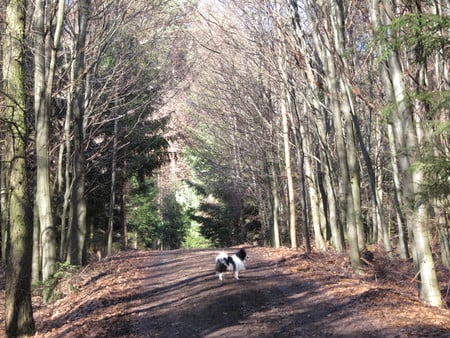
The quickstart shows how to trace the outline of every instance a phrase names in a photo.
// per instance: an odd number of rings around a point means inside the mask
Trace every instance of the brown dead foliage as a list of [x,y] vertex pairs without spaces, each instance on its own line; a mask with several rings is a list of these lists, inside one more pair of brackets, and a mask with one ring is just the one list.
[[[431,308],[417,298],[417,281],[412,269],[412,263],[398,258],[389,261],[382,252],[376,250],[364,266],[364,273],[356,275],[351,268],[347,256],[331,252],[314,252],[308,255],[301,250],[248,247],[249,256],[248,267],[238,282],[228,277],[222,285],[212,272],[215,250],[179,250],[170,252],[138,251],[120,252],[109,258],[90,264],[64,280],[59,287],[61,299],[45,305],[38,296],[33,298],[37,337],[127,337],[202,336],[206,337],[227,336],[285,336],[446,337],[450,337],[450,310]],[[450,274],[440,265],[438,269],[442,294],[448,306],[449,302]],[[4,272],[0,269],[0,322],[4,322]],[[240,313],[234,317],[233,312],[237,306]],[[0,336],[4,336],[4,327],[0,327]]]

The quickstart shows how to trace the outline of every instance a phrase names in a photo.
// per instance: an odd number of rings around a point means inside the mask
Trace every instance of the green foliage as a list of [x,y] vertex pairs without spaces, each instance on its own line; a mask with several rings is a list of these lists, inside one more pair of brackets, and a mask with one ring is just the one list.
[[[203,184],[190,181],[186,183],[196,191],[202,200],[197,208],[191,212],[191,219],[200,224],[200,234],[210,241],[213,246],[231,246],[235,240],[236,225],[238,222],[237,216],[233,211],[231,200],[231,196],[226,191],[222,185],[214,185],[210,180]],[[214,194],[218,197],[213,197]]]
[[227,208],[223,204],[217,203],[202,203],[197,215],[192,216],[193,219],[202,225],[200,231],[203,236],[211,241],[214,246],[230,246],[233,241],[233,224],[228,216]]
[[[225,163],[223,159],[226,158],[227,150],[219,144],[214,135],[206,133],[202,134],[192,135],[199,146],[188,149],[189,160],[193,171],[193,179],[186,183],[201,197],[201,202],[195,212],[192,212],[192,219],[200,224],[200,233],[206,238],[215,246],[228,246],[233,244],[239,242],[239,229],[241,221],[241,204],[242,197],[237,191],[235,183],[232,181],[233,174],[230,170],[229,163]],[[209,130],[206,126],[204,130]]]
[[[450,91],[438,91],[434,92],[428,91],[420,92],[413,94],[415,95],[410,95],[411,99],[416,100],[423,103],[427,107],[427,111],[434,115],[426,117],[427,119],[431,118],[440,112],[445,112],[449,109],[450,101]],[[440,127],[438,126],[439,130],[445,131],[445,123]]]
[[387,25],[381,26],[376,35],[375,42],[380,43],[383,48],[383,55],[379,56],[381,60],[385,60],[390,54],[404,47],[408,50],[415,51],[415,56],[419,59],[415,61],[421,62],[425,60],[430,56],[438,51],[442,53],[448,53],[450,45],[450,41],[446,33],[450,28],[450,18],[439,15],[424,13],[411,13],[411,14],[399,16],[393,19],[391,24]]
[[182,206],[182,211],[184,215],[188,218],[188,223],[182,243],[182,248],[208,248],[212,246],[211,241],[204,237],[201,233],[202,225],[194,220],[194,215],[196,211],[199,207],[201,202],[200,201],[201,197],[196,192],[189,184],[189,182],[183,182],[183,183],[179,190],[177,190],[175,194],[177,202]]
[[161,244],[162,249],[176,249],[182,247],[194,248],[205,247],[210,247],[211,243],[200,234],[199,227],[192,219],[191,210],[196,208],[198,204],[197,198],[191,189],[187,187],[170,194],[164,198],[161,205],[158,204],[158,190],[151,179],[140,180],[133,176],[132,181],[132,188],[130,194],[130,199],[127,205],[127,220],[130,232],[131,233],[137,234],[138,247],[150,248],[156,241]]
[[[433,198],[448,202],[450,195],[450,147],[448,143],[450,132],[450,122],[446,121],[442,122],[434,120],[433,127],[435,131],[433,138],[429,145],[425,147],[424,155],[421,161],[417,165],[417,169],[422,170],[426,182],[423,188],[423,198],[428,199]],[[427,103],[437,112],[442,111],[446,114],[450,101],[449,91],[439,93],[431,93],[430,96],[425,95]]]
[[435,198],[441,200],[447,199],[450,195],[450,157],[434,156],[428,156],[417,166],[422,170],[424,174],[426,179],[426,183],[423,190],[424,198]]
[[[429,115],[424,117],[428,121],[433,121],[438,114],[447,110],[449,106],[450,100],[450,91],[423,91],[419,92],[415,91],[408,91],[406,94],[404,103],[409,107],[412,107],[418,102],[422,103],[426,109],[427,114]],[[397,109],[397,102],[390,102],[381,108],[382,117],[389,123],[391,122],[391,113]],[[446,129],[449,123],[441,122],[439,121],[435,126],[438,132]]]
[[[129,26],[119,28],[105,46],[92,77],[93,92],[99,95],[93,102],[99,107],[95,109],[99,123],[89,123],[85,134],[95,136],[86,151],[86,158],[89,158],[86,178],[88,207],[88,217],[92,219],[96,225],[94,242],[102,245],[108,222],[107,215],[111,185],[111,166],[114,148],[112,144],[114,135],[118,141],[117,156],[116,196],[120,195],[130,177],[143,182],[166,161],[168,142],[162,135],[169,119],[168,117],[154,118],[154,113],[160,107],[169,72],[163,64],[168,63],[165,50],[172,46],[158,36],[154,41],[147,36],[141,39],[150,39],[144,49],[135,33],[130,33]],[[155,196],[146,196],[144,191],[130,198],[133,231],[138,231],[140,246],[148,247],[152,238],[155,238],[157,225],[160,220],[156,218],[155,203],[150,201]],[[117,135],[113,126],[118,116],[118,126]],[[132,20],[127,24],[139,26],[139,21]],[[116,204],[115,210],[117,217],[121,209]],[[152,48],[157,43],[160,48]],[[118,204],[120,199],[116,198]]]
[[196,222],[191,219],[189,228],[186,231],[186,232],[182,245],[183,248],[209,248],[213,246],[211,241],[201,234],[201,228],[202,228],[200,223]]
[[163,244],[164,249],[176,249],[181,247],[187,231],[190,225],[190,219],[188,213],[183,208],[181,204],[176,200],[176,196],[174,194],[170,194],[164,199],[162,209],[162,217],[163,221],[160,230],[161,241]]
[[127,204],[127,221],[130,232],[134,232],[137,234],[138,242],[138,246],[147,248],[151,247],[153,240],[158,237],[158,228],[161,223],[161,217],[157,205],[157,201],[158,190],[152,181],[148,179],[141,181],[134,177],[133,176],[130,183],[131,185],[131,190],[129,200]]
[[[57,262],[55,267],[55,271],[52,277],[46,281],[42,282],[35,283],[33,286],[33,293],[35,294],[42,295],[44,302],[49,302],[57,300],[62,297],[62,292],[58,291],[58,287],[61,281],[74,273],[79,270],[79,266],[71,264],[67,262]],[[72,285],[72,291],[76,289]]]

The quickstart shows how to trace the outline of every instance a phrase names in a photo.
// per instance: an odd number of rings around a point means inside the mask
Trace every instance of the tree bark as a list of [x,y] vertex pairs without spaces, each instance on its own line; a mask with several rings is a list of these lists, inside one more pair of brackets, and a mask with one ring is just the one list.
[[394,190],[395,217],[397,222],[397,228],[399,237],[398,241],[400,257],[406,259],[410,257],[408,245],[408,238],[404,215],[402,209],[402,199],[401,182],[399,170],[398,165],[398,158],[395,143],[394,135],[391,124],[388,124],[387,128],[391,161]]
[[282,99],[281,106],[282,130],[284,150],[285,169],[287,181],[288,196],[289,216],[289,230],[290,234],[291,248],[297,248],[296,220],[296,216],[295,195],[292,173],[291,159],[290,148],[289,131],[287,114],[288,114],[285,99]]
[[289,134],[289,120],[293,120],[287,116],[290,114],[291,104],[289,89],[289,73],[286,57],[286,52],[284,47],[281,43],[283,40],[283,36],[281,18],[281,12],[279,7],[279,3],[276,3],[277,11],[276,19],[277,21],[277,35],[280,41],[277,50],[278,52],[275,56],[277,61],[278,71],[281,77],[281,91],[279,105],[281,118],[281,122],[285,170],[287,183],[288,202],[289,212],[289,228],[291,247],[293,248],[297,248],[296,213],[295,192],[293,179],[291,159],[290,132]]
[[25,101],[26,95],[24,83],[23,59],[26,1],[21,0],[7,1],[5,22],[6,28],[3,38],[3,88],[5,108],[3,119],[4,123],[5,142],[2,150],[4,166],[1,171],[7,179],[6,186],[7,209],[1,212],[8,212],[8,218],[6,244],[6,264],[5,313],[5,324],[8,337],[15,337],[33,334],[35,329],[32,311],[31,294],[31,273],[33,232],[27,176],[26,159],[26,112]]
[[[301,188],[301,204],[303,211],[303,221],[301,226],[303,230],[303,238],[302,242],[304,243],[306,253],[310,254],[312,250],[311,246],[310,231],[309,229],[310,225],[310,221],[308,203],[308,195],[307,189],[311,187],[307,183],[306,169],[302,170],[308,166],[311,168],[311,159],[309,158],[309,154],[305,154],[305,150],[309,151],[309,142],[303,139],[308,136],[304,134],[304,130],[302,134],[302,124],[291,121],[297,152],[297,157]],[[317,208],[316,213],[320,215],[319,199],[316,204]],[[319,216],[317,224],[320,224],[324,221]],[[295,108],[297,119],[299,119],[297,106]],[[304,110],[307,111],[307,105],[304,103]],[[325,247],[325,243],[323,240],[323,235],[321,238]],[[298,124],[300,128],[293,127]],[[318,188],[314,185],[314,189]],[[312,206],[311,208],[311,215],[312,213]]]
[[[50,4],[43,0],[38,0],[35,5],[34,24],[34,44],[35,48],[34,59],[35,68],[34,77],[34,107],[35,113],[37,173],[36,180],[36,200],[42,249],[42,278],[44,282],[52,278],[55,270],[56,258],[56,236],[53,221],[53,216],[51,204],[50,164],[49,151],[50,118],[52,107],[52,97],[54,76],[56,64],[56,51],[61,33],[64,8],[64,1],[59,1],[60,8],[58,12],[58,19],[53,41],[51,41],[52,33],[52,18]],[[49,299],[52,290],[46,289],[44,293],[44,303]]]
[[[272,244],[275,248],[279,248],[280,246],[279,222],[278,217],[279,219],[279,198],[278,193],[276,176],[272,176],[271,180],[272,202]],[[275,171],[273,164],[269,164],[272,170],[271,171],[274,175]]]
[[[337,73],[338,61],[343,56],[338,54],[343,47],[342,24],[344,20],[339,0],[326,3],[321,1],[316,5],[321,8],[317,11],[324,13],[330,13],[329,30],[326,38],[319,35],[319,31],[313,30],[313,40],[323,68],[323,74],[329,100],[329,107],[333,122],[340,177],[339,200],[343,211],[342,220],[346,223],[351,263],[355,271],[360,271],[360,262],[358,232],[360,232],[360,216],[357,202],[359,185],[354,142],[354,134],[349,115],[350,106],[344,84]],[[313,8],[308,5],[307,12],[311,21],[318,25],[324,17],[316,16]]]
[[90,0],[79,0],[78,19],[79,28],[76,46],[76,55],[73,67],[74,94],[72,103],[71,101],[74,122],[73,127],[74,152],[73,157],[73,165],[74,171],[72,195],[71,196],[71,218],[70,235],[68,255],[68,260],[71,264],[82,265],[84,260],[85,240],[87,231],[86,218],[85,181],[86,177],[85,168],[86,170],[84,148],[84,115],[85,107],[84,102],[85,87],[84,83],[85,79],[85,50],[89,12]]
[[117,156],[117,151],[118,143],[117,139],[118,131],[118,117],[116,117],[114,121],[113,142],[112,166],[111,171],[111,182],[110,197],[108,213],[108,231],[107,252],[107,256],[110,256],[112,254],[113,234],[114,220],[115,198],[116,178]]
[[[389,90],[387,94],[394,104],[391,113],[396,151],[399,156],[399,168],[402,174],[403,209],[406,215],[406,221],[413,238],[413,256],[415,267],[419,274],[419,280],[418,287],[421,298],[432,306],[442,307],[443,303],[440,293],[431,248],[429,231],[426,225],[428,212],[426,203],[422,200],[421,192],[423,181],[423,174],[421,169],[413,164],[420,162],[420,145],[424,132],[421,126],[423,113],[420,108],[414,111],[414,107],[408,103],[405,77],[397,49],[391,51],[383,65],[387,70],[384,77],[385,87]],[[393,0],[384,0],[380,2],[373,0],[371,7],[372,22],[377,30],[380,24],[389,25],[395,16]],[[389,28],[386,32],[386,38],[389,43],[397,38],[393,30]],[[416,83],[420,83],[420,79],[416,79]]]
[[317,249],[322,250],[326,250],[324,235],[322,231],[320,212],[321,208],[320,207],[319,186],[317,182],[316,176],[316,172],[312,168],[312,151],[310,143],[303,124],[300,124],[300,132],[302,136],[304,147],[306,151],[304,159],[304,168],[305,182],[308,192],[310,202],[311,214],[311,219],[314,232],[314,241]]

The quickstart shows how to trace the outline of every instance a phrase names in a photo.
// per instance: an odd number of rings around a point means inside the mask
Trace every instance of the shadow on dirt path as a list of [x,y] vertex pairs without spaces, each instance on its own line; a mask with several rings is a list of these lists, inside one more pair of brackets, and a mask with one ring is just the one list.
[[[412,274],[385,276],[379,279],[380,269],[368,269],[364,275],[355,276],[344,255],[323,252],[307,255],[299,250],[280,248],[247,247],[249,258],[246,271],[242,272],[238,282],[228,273],[222,283],[214,273],[214,260],[217,250],[127,251],[88,265],[63,282],[60,290],[64,296],[53,302],[44,305],[37,297],[35,303],[36,338],[109,337],[128,337],[132,338],[157,337],[171,338],[180,337],[406,337],[450,337],[450,312],[446,309],[430,308],[418,300],[411,282]],[[400,262],[388,271],[397,271],[407,265]],[[0,307],[0,322],[3,317]],[[231,253],[236,249],[226,250]]]
[[302,297],[314,290],[314,286],[300,281],[293,281],[276,273],[275,264],[251,255],[247,265],[247,271],[243,272],[239,281],[234,280],[228,273],[222,283],[214,274],[214,258],[216,251],[206,250],[179,250],[159,253],[143,266],[146,278],[141,281],[141,289],[134,300],[130,303],[129,314],[126,318],[130,335],[138,337],[255,337],[273,336],[285,331],[292,321],[291,315],[300,315],[299,309],[290,309],[290,298],[295,287],[296,297]]
[[[124,336],[133,337],[291,337],[318,337],[355,336],[355,333],[341,328],[339,334],[336,329],[334,314],[342,308],[351,305],[352,299],[343,299],[337,302],[325,302],[321,291],[312,283],[284,274],[280,274],[275,263],[254,255],[249,247],[250,258],[247,265],[247,271],[243,272],[239,281],[234,280],[229,273],[223,283],[213,274],[215,250],[182,250],[163,252],[152,255],[147,262],[142,262],[145,278],[139,282],[141,286],[134,299],[130,299],[127,314],[122,319],[128,324],[123,327]],[[372,332],[366,327],[364,337],[377,336],[376,331]]]

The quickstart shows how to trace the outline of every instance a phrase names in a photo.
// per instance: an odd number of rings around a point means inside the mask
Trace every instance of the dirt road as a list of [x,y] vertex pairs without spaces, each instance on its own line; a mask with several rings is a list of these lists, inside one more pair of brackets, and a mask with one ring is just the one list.
[[[131,337],[343,337],[379,337],[450,336],[450,322],[445,329],[439,326],[433,327],[433,323],[439,319],[431,313],[428,322],[427,315],[421,314],[423,321],[414,318],[414,307],[423,305],[395,290],[379,288],[360,279],[354,279],[342,274],[331,275],[326,270],[323,274],[311,271],[311,261],[304,265],[298,263],[309,260],[300,254],[292,256],[297,262],[289,263],[285,256],[277,257],[261,248],[248,248],[249,258],[246,271],[242,273],[239,281],[234,280],[229,273],[223,283],[213,273],[215,250],[186,250],[155,253],[142,261],[143,280],[134,301],[130,301],[123,333]],[[444,322],[450,318],[448,311],[440,319]]]
[[[228,274],[223,283],[216,277],[214,271],[214,258],[217,250],[135,251],[120,252],[110,258],[91,263],[63,282],[58,291],[62,298],[44,305],[38,297],[34,297],[34,313],[37,331],[35,337],[43,338],[68,337],[128,337],[132,338],[155,337],[321,337],[450,337],[450,310],[429,308],[417,299],[413,273],[408,263],[383,261],[384,253],[379,254],[363,275],[354,276],[346,256],[328,252],[317,252],[307,256],[300,250],[248,247],[249,261],[238,282]],[[441,270],[442,290],[446,290],[446,277]],[[0,322],[3,315],[0,308]]]
[[128,319],[130,333],[138,337],[266,337],[287,335],[311,337],[326,335],[326,328],[319,324],[305,326],[301,323],[312,321],[310,310],[314,308],[313,315],[323,317],[312,304],[305,304],[301,309],[294,306],[303,297],[314,292],[314,286],[300,280],[294,280],[284,275],[277,274],[275,264],[264,260],[260,257],[252,255],[248,262],[248,270],[242,273],[239,282],[228,273],[222,283],[214,274],[214,251],[198,251],[169,251],[156,256],[157,260],[144,267],[145,273],[149,278],[143,281],[142,292],[130,310],[131,314]]

